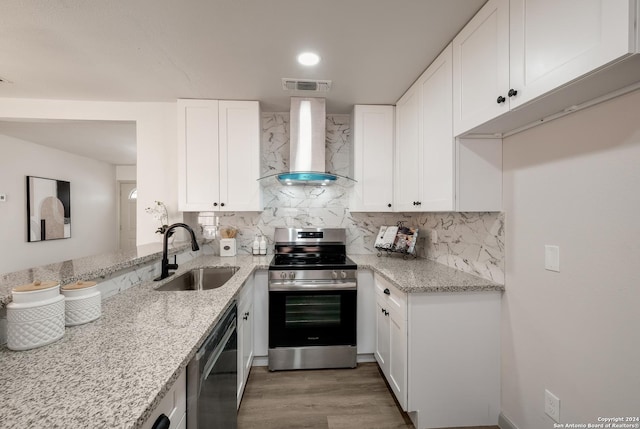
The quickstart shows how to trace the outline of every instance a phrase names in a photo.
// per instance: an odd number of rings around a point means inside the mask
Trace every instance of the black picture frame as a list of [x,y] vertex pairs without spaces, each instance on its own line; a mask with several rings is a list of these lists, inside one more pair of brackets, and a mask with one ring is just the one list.
[[26,176],[27,224],[27,242],[36,242],[71,238],[71,211],[70,182],[66,181],[35,176]]

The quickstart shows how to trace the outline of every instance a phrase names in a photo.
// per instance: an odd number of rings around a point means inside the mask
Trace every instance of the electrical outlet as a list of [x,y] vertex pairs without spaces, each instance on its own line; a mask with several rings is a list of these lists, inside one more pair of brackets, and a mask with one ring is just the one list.
[[545,269],[551,271],[559,272],[559,247],[554,245],[545,245]]
[[432,244],[437,244],[438,242],[438,235],[437,230],[433,229],[432,231],[431,229],[431,238]]
[[545,414],[552,418],[556,423],[560,423],[560,399],[552,393],[545,389]]

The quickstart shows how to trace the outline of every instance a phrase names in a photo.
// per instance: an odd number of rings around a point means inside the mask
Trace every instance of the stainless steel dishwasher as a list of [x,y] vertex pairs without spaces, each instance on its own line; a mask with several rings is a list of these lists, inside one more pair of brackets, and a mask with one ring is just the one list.
[[187,370],[187,429],[232,429],[237,427],[236,389],[237,385],[237,306],[235,301],[221,319],[188,365]]

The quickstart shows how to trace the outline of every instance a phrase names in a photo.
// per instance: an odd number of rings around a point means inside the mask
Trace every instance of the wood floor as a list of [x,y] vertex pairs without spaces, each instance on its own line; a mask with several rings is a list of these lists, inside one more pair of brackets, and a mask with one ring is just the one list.
[[[248,380],[238,417],[238,429],[321,429],[402,429],[414,428],[408,416],[399,408],[380,373],[378,367],[375,363],[359,364],[356,369],[287,371],[269,372],[266,367],[253,367]],[[496,427],[484,427],[483,429],[499,429]]]

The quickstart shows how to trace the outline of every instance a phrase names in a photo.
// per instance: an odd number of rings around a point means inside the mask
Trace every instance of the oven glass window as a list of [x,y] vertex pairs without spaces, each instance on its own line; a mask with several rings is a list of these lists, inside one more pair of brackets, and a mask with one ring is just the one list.
[[301,295],[286,296],[285,309],[285,328],[335,327],[339,326],[341,322],[341,299],[340,295],[316,295],[307,294]]

